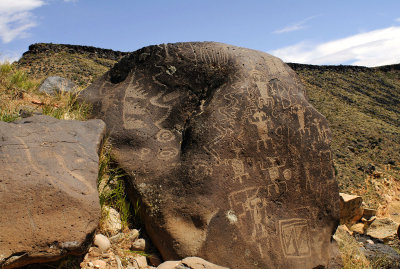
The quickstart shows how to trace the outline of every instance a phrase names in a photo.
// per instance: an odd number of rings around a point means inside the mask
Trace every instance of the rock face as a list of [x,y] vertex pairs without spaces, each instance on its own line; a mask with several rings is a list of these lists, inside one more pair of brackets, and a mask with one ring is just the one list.
[[98,158],[97,151],[105,129],[105,124],[100,120],[93,120],[85,122],[73,121],[62,121],[46,116],[41,115],[31,117],[12,123],[0,122],[0,206],[1,210],[0,219],[0,268],[12,268],[31,263],[36,263],[52,261],[68,254],[79,254],[86,249],[85,243],[90,240],[98,224],[100,213],[100,209],[96,185],[98,166]]
[[51,77],[47,77],[39,88],[39,92],[44,92],[48,94],[53,94],[63,92],[72,92],[74,91],[76,87],[75,83],[69,80],[62,77],[56,76],[49,76]]
[[146,210],[144,215],[147,231],[165,259],[170,260],[196,255],[219,265],[234,268],[310,268],[328,264],[331,238],[339,221],[339,198],[337,184],[334,177],[330,146],[331,134],[325,118],[312,107],[305,97],[304,89],[295,73],[279,59],[261,52],[213,42],[167,44],[145,47],[125,57],[106,74],[81,93],[81,98],[93,104],[95,115],[105,121],[114,142],[114,153],[120,165],[132,176],[132,198],[140,197]]

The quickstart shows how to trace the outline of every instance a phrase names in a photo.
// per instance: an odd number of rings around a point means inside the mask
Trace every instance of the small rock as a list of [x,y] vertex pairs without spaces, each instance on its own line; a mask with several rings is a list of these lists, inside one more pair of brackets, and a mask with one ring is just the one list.
[[109,238],[110,242],[114,244],[119,243],[124,238],[124,234],[123,233],[119,233]]
[[163,263],[158,266],[157,269],[173,269],[175,268],[180,264],[182,263],[179,261],[167,261]]
[[344,194],[346,193],[340,193],[340,220],[341,224],[349,224],[351,225],[355,223],[360,220],[363,215],[362,201],[362,197],[354,195]]
[[139,257],[135,257],[134,259],[139,267],[140,269],[144,268],[148,266],[146,257],[144,256],[137,256]]
[[399,227],[399,224],[388,218],[383,218],[379,219],[376,219],[368,228],[366,232],[366,234],[370,236],[371,237],[379,239],[386,243],[387,243],[394,240],[397,236],[397,231]]
[[146,248],[146,243],[145,239],[139,238],[141,239],[137,239],[131,246],[131,250],[136,251],[144,251]]
[[103,209],[107,215],[103,224],[102,225],[102,230],[107,234],[111,236],[113,236],[117,234],[121,231],[122,227],[122,223],[121,221],[120,214],[113,208],[106,206],[105,205]]
[[357,224],[352,225],[350,229],[352,231],[360,234],[364,234],[364,223],[355,223]]
[[95,268],[98,268],[102,269],[106,268],[107,264],[105,261],[101,260],[97,260],[93,261],[93,264]]
[[94,264],[91,262],[89,262],[86,264],[90,267],[94,267]]
[[365,241],[369,244],[374,244],[374,242],[370,239],[369,239]]
[[97,234],[94,239],[94,243],[102,252],[107,251],[110,247],[111,245],[109,239],[105,236],[101,234]]
[[375,209],[368,208],[364,208],[363,214],[363,218],[364,218],[368,220],[375,216],[376,216],[377,210]]
[[181,263],[185,266],[195,269],[199,268],[210,269],[228,269],[228,268],[216,265],[205,260],[201,258],[195,257],[189,257],[184,259],[183,259]]
[[139,230],[135,229],[133,229],[129,231],[128,236],[127,236],[129,241],[135,241],[139,236]]

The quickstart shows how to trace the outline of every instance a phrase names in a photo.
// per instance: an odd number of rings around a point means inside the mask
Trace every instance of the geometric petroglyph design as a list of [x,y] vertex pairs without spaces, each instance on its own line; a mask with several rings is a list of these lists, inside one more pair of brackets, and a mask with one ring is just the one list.
[[288,258],[300,258],[307,257],[311,256],[310,237],[308,223],[306,219],[302,219],[294,218],[295,219],[281,220],[279,222],[279,230],[281,243],[284,255]]
[[159,142],[168,142],[174,140],[175,138],[174,134],[170,131],[166,129],[162,129],[157,133],[156,137]]
[[231,166],[233,170],[234,174],[234,181],[239,181],[242,185],[243,181],[242,179],[244,178],[247,180],[250,176],[245,170],[244,161],[239,159],[231,159]]
[[168,160],[173,158],[177,156],[179,152],[177,148],[172,147],[169,147],[161,149],[158,155],[158,158],[162,160]]

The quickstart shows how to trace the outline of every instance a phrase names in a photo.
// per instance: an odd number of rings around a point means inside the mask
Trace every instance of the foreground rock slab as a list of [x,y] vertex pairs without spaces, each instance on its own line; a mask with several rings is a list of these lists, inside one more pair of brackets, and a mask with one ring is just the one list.
[[100,213],[100,209],[97,190],[98,157],[97,152],[105,130],[105,124],[100,120],[93,120],[85,122],[73,121],[61,121],[47,116],[37,115],[12,123],[0,122],[0,268],[12,268],[32,263],[48,262],[69,254],[79,254],[86,249],[86,244],[91,238],[98,224]]
[[132,175],[130,198],[141,200],[145,210],[144,219],[147,231],[165,260],[177,260],[190,256],[197,256],[219,265],[234,268],[308,268],[327,265],[330,258],[331,238],[339,221],[339,194],[334,174],[330,148],[331,134],[325,118],[313,108],[306,98],[304,89],[297,75],[279,59],[266,53],[213,42],[193,42],[145,47],[125,57],[106,74],[81,93],[83,99],[93,104],[95,115],[105,121],[113,139],[115,157],[126,172]]

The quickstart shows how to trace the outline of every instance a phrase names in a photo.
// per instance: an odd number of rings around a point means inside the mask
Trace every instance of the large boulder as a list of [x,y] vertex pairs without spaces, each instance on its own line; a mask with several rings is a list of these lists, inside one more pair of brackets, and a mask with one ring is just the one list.
[[68,254],[81,254],[86,248],[98,224],[100,213],[99,199],[96,186],[97,182],[98,158],[97,151],[105,130],[105,124],[100,120],[93,120],[85,122],[73,121],[61,121],[47,116],[37,115],[12,123],[0,122],[0,268],[13,268],[32,263],[46,262],[58,259]]
[[196,255],[219,265],[234,268],[311,268],[328,263],[332,236],[339,221],[339,197],[330,150],[331,135],[326,119],[312,107],[306,98],[304,89],[295,73],[279,59],[263,52],[213,42],[169,44],[145,47],[125,57],[106,74],[81,93],[81,98],[93,104],[95,116],[104,120],[114,142],[114,153],[118,162],[131,177],[131,198],[140,199],[145,210],[144,220],[147,231],[164,258],[169,260]]

